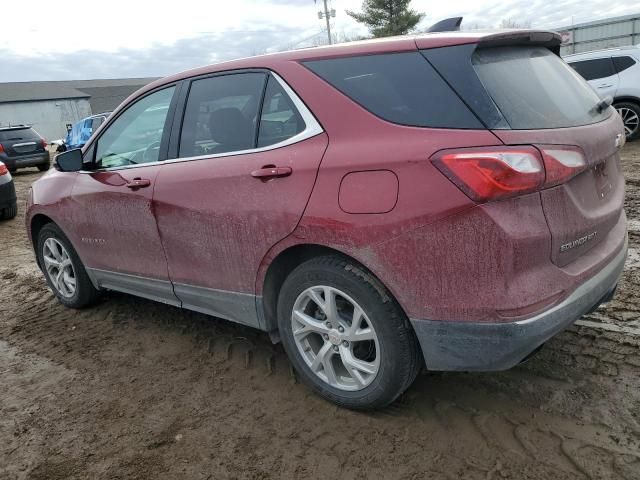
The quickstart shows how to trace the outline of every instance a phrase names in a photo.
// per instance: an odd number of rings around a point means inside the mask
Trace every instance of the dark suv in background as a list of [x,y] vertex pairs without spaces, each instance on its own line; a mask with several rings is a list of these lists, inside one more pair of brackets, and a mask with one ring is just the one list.
[[41,171],[45,171],[49,169],[50,164],[49,153],[45,148],[47,144],[46,140],[42,137],[32,128],[26,125],[16,125],[18,126],[0,127],[0,161],[4,163],[10,172],[15,172],[16,168],[31,167],[36,167]]

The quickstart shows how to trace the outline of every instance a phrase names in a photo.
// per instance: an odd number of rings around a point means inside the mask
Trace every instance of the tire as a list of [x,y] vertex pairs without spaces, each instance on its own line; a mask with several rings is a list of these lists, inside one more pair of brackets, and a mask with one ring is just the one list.
[[37,166],[38,170],[42,172],[49,170],[50,166],[50,164],[48,161],[46,164],[42,164]]
[[[57,225],[50,223],[43,226],[38,235],[37,244],[37,256],[39,264],[47,282],[53,293],[62,304],[68,307],[78,309],[83,308],[92,304],[99,298],[99,292],[93,285],[89,278],[83,265],[71,243]],[[45,262],[45,247],[52,244],[62,246],[66,252],[66,258],[69,262],[64,262],[73,269],[72,274],[66,276],[75,280],[75,287],[74,292],[64,291],[54,283],[52,277],[58,270],[54,270],[50,273]],[[46,255],[51,259],[55,255]],[[52,239],[51,243],[46,242]]]
[[[278,327],[285,351],[302,381],[322,397],[340,406],[359,410],[380,408],[390,404],[413,383],[422,365],[422,357],[417,340],[406,315],[384,286],[367,271],[347,259],[337,256],[322,256],[306,261],[293,270],[283,283],[278,300]],[[353,319],[357,306],[363,311],[357,329],[375,340],[354,340]],[[334,314],[326,315],[320,305],[328,297],[336,299],[338,315],[337,328]],[[317,370],[312,369],[313,358],[330,358]],[[355,360],[366,366],[366,371],[352,368]],[[304,319],[303,323],[298,322],[299,317]],[[298,316],[301,311],[305,316]],[[325,327],[330,324],[331,330]]]
[[0,219],[4,220],[8,220],[12,219],[16,217],[18,211],[17,204],[13,204],[12,206],[5,208],[0,211]]
[[627,141],[632,141],[638,139],[640,136],[640,105],[629,102],[621,102],[614,104],[614,107],[622,117],[625,124],[625,132]]

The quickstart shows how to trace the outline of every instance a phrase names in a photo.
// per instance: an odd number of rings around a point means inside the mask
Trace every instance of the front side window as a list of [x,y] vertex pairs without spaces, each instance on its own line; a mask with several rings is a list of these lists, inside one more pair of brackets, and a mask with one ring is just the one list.
[[581,76],[587,80],[592,80],[609,77],[615,74],[614,66],[611,58],[609,57],[604,58],[580,61],[570,63],[569,65],[577,71]]
[[264,73],[242,73],[211,77],[193,81],[190,88],[183,121],[178,156],[182,158],[247,150],[255,148],[258,113],[266,78]]
[[176,87],[171,87],[153,93],[136,102],[122,114],[106,129],[97,142],[95,162],[98,168],[106,168],[140,164],[158,161],[161,141],[170,104]]

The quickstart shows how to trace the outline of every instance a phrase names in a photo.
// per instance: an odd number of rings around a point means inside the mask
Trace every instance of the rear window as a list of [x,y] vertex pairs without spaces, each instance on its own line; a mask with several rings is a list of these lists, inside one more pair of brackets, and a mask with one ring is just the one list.
[[419,52],[385,54],[351,57],[303,62],[309,69],[366,109],[381,118],[394,123],[411,126],[445,128],[483,128],[481,123],[444,81]]
[[36,140],[40,138],[38,134],[34,130],[30,128],[23,128],[21,129],[0,130],[0,141],[4,142],[7,141],[32,140]]
[[595,108],[600,99],[587,83],[556,55],[546,48],[538,47],[496,47],[476,50],[472,57],[472,63],[480,79],[512,129],[537,129],[570,127],[596,123],[611,115],[611,108],[599,113]]

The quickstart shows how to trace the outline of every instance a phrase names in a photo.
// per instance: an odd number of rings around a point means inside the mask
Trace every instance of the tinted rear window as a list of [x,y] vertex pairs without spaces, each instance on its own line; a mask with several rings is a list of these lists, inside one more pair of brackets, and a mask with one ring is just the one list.
[[635,60],[628,56],[623,56],[621,57],[613,57],[613,61],[617,74],[629,68],[635,64]]
[[509,124],[514,129],[537,129],[571,127],[595,123],[605,119],[611,114],[611,108],[599,113],[594,109],[600,99],[590,86],[574,71],[556,55],[546,48],[538,47],[495,47],[476,50],[472,57],[472,63],[481,81]]
[[23,129],[0,130],[0,141],[4,142],[5,141],[34,140],[39,139],[39,135],[31,128],[25,128]]
[[353,100],[377,116],[394,123],[413,126],[451,128],[483,128],[482,124],[442,79],[429,63],[417,52],[384,54],[312,61],[303,63],[311,70]]
[[579,73],[585,80],[592,80],[609,77],[615,74],[614,66],[611,57],[573,62],[572,61],[569,65]]

